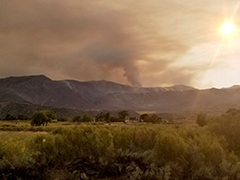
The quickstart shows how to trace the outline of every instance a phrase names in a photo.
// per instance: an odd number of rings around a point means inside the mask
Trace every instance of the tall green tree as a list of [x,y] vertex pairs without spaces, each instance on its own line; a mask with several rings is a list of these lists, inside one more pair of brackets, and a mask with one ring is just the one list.
[[32,117],[31,124],[32,126],[36,125],[37,126],[46,125],[46,127],[48,123],[55,118],[54,112],[52,111],[46,110],[42,110],[44,111],[38,111],[34,113]]
[[123,111],[118,112],[118,118],[124,120],[125,120],[126,117],[129,116],[129,112],[127,110],[123,110]]
[[55,115],[53,111],[47,110],[42,111],[46,114],[47,118],[46,122],[45,120],[46,125],[54,119],[55,119]]
[[46,114],[42,111],[38,111],[34,113],[32,117],[31,124],[32,126],[36,125],[34,126],[39,126],[44,125],[44,124],[47,120],[48,118]]

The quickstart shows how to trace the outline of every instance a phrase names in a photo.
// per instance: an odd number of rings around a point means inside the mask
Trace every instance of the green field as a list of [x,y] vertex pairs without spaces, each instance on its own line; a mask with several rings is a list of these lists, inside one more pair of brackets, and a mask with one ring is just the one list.
[[233,180],[240,179],[240,120],[239,116],[231,115],[226,116],[212,117],[208,119],[208,125],[201,127],[194,123],[172,124],[154,124],[138,123],[134,124],[116,123],[85,123],[59,122],[51,123],[47,126],[31,126],[29,121],[0,121],[0,179],[9,179],[13,180],[28,179],[85,179],[127,179],[152,180],[159,179],[170,180],[187,179],[185,180],[200,179],[207,179],[211,180],[226,179]]

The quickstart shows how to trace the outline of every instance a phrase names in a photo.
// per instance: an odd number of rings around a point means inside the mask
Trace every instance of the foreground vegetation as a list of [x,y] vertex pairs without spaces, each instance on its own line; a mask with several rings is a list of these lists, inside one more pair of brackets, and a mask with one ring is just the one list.
[[[216,180],[220,179],[233,180],[240,179],[240,118],[239,113],[230,112],[218,117],[205,117],[207,123],[202,127],[195,124],[146,124],[142,123],[136,124],[112,124],[96,123],[92,124],[80,123],[60,123],[51,123],[49,126],[31,127],[29,122],[21,123],[16,124],[14,128],[25,128],[26,132],[0,131],[0,179],[85,179],[129,179],[150,180],[163,179],[167,180],[176,179],[199,179]],[[29,132],[27,128],[41,128],[41,132]]]

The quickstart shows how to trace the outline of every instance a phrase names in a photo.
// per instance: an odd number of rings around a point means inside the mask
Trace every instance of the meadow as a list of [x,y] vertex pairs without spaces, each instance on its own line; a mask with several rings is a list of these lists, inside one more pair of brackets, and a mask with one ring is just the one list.
[[191,180],[216,180],[220,179],[233,180],[240,179],[240,116],[235,114],[224,114],[226,115],[215,117],[210,117],[207,119],[208,123],[203,127],[199,126],[195,123],[171,124],[154,124],[138,123],[134,124],[118,123],[85,123],[59,122],[51,123],[47,126],[31,126],[29,121],[0,121],[0,179],[9,179],[13,180],[30,179],[60,179],[64,180],[77,179],[89,180],[94,179],[114,180],[118,179],[145,180],[176,180],[180,179]]

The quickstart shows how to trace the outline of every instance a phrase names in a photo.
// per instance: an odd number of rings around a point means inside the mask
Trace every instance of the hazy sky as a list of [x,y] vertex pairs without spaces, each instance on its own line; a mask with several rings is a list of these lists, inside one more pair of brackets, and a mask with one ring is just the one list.
[[104,79],[119,83],[137,86],[168,86],[178,84],[184,84],[199,88],[220,87],[227,87],[240,83],[240,33],[238,29],[232,34],[225,36],[220,33],[220,27],[226,21],[232,18],[237,28],[240,22],[240,13],[239,0],[203,0],[199,1],[187,0],[121,0],[117,1],[109,0],[25,0],[18,1],[13,0],[0,0],[0,77],[43,74],[53,79],[72,79],[83,81]]

